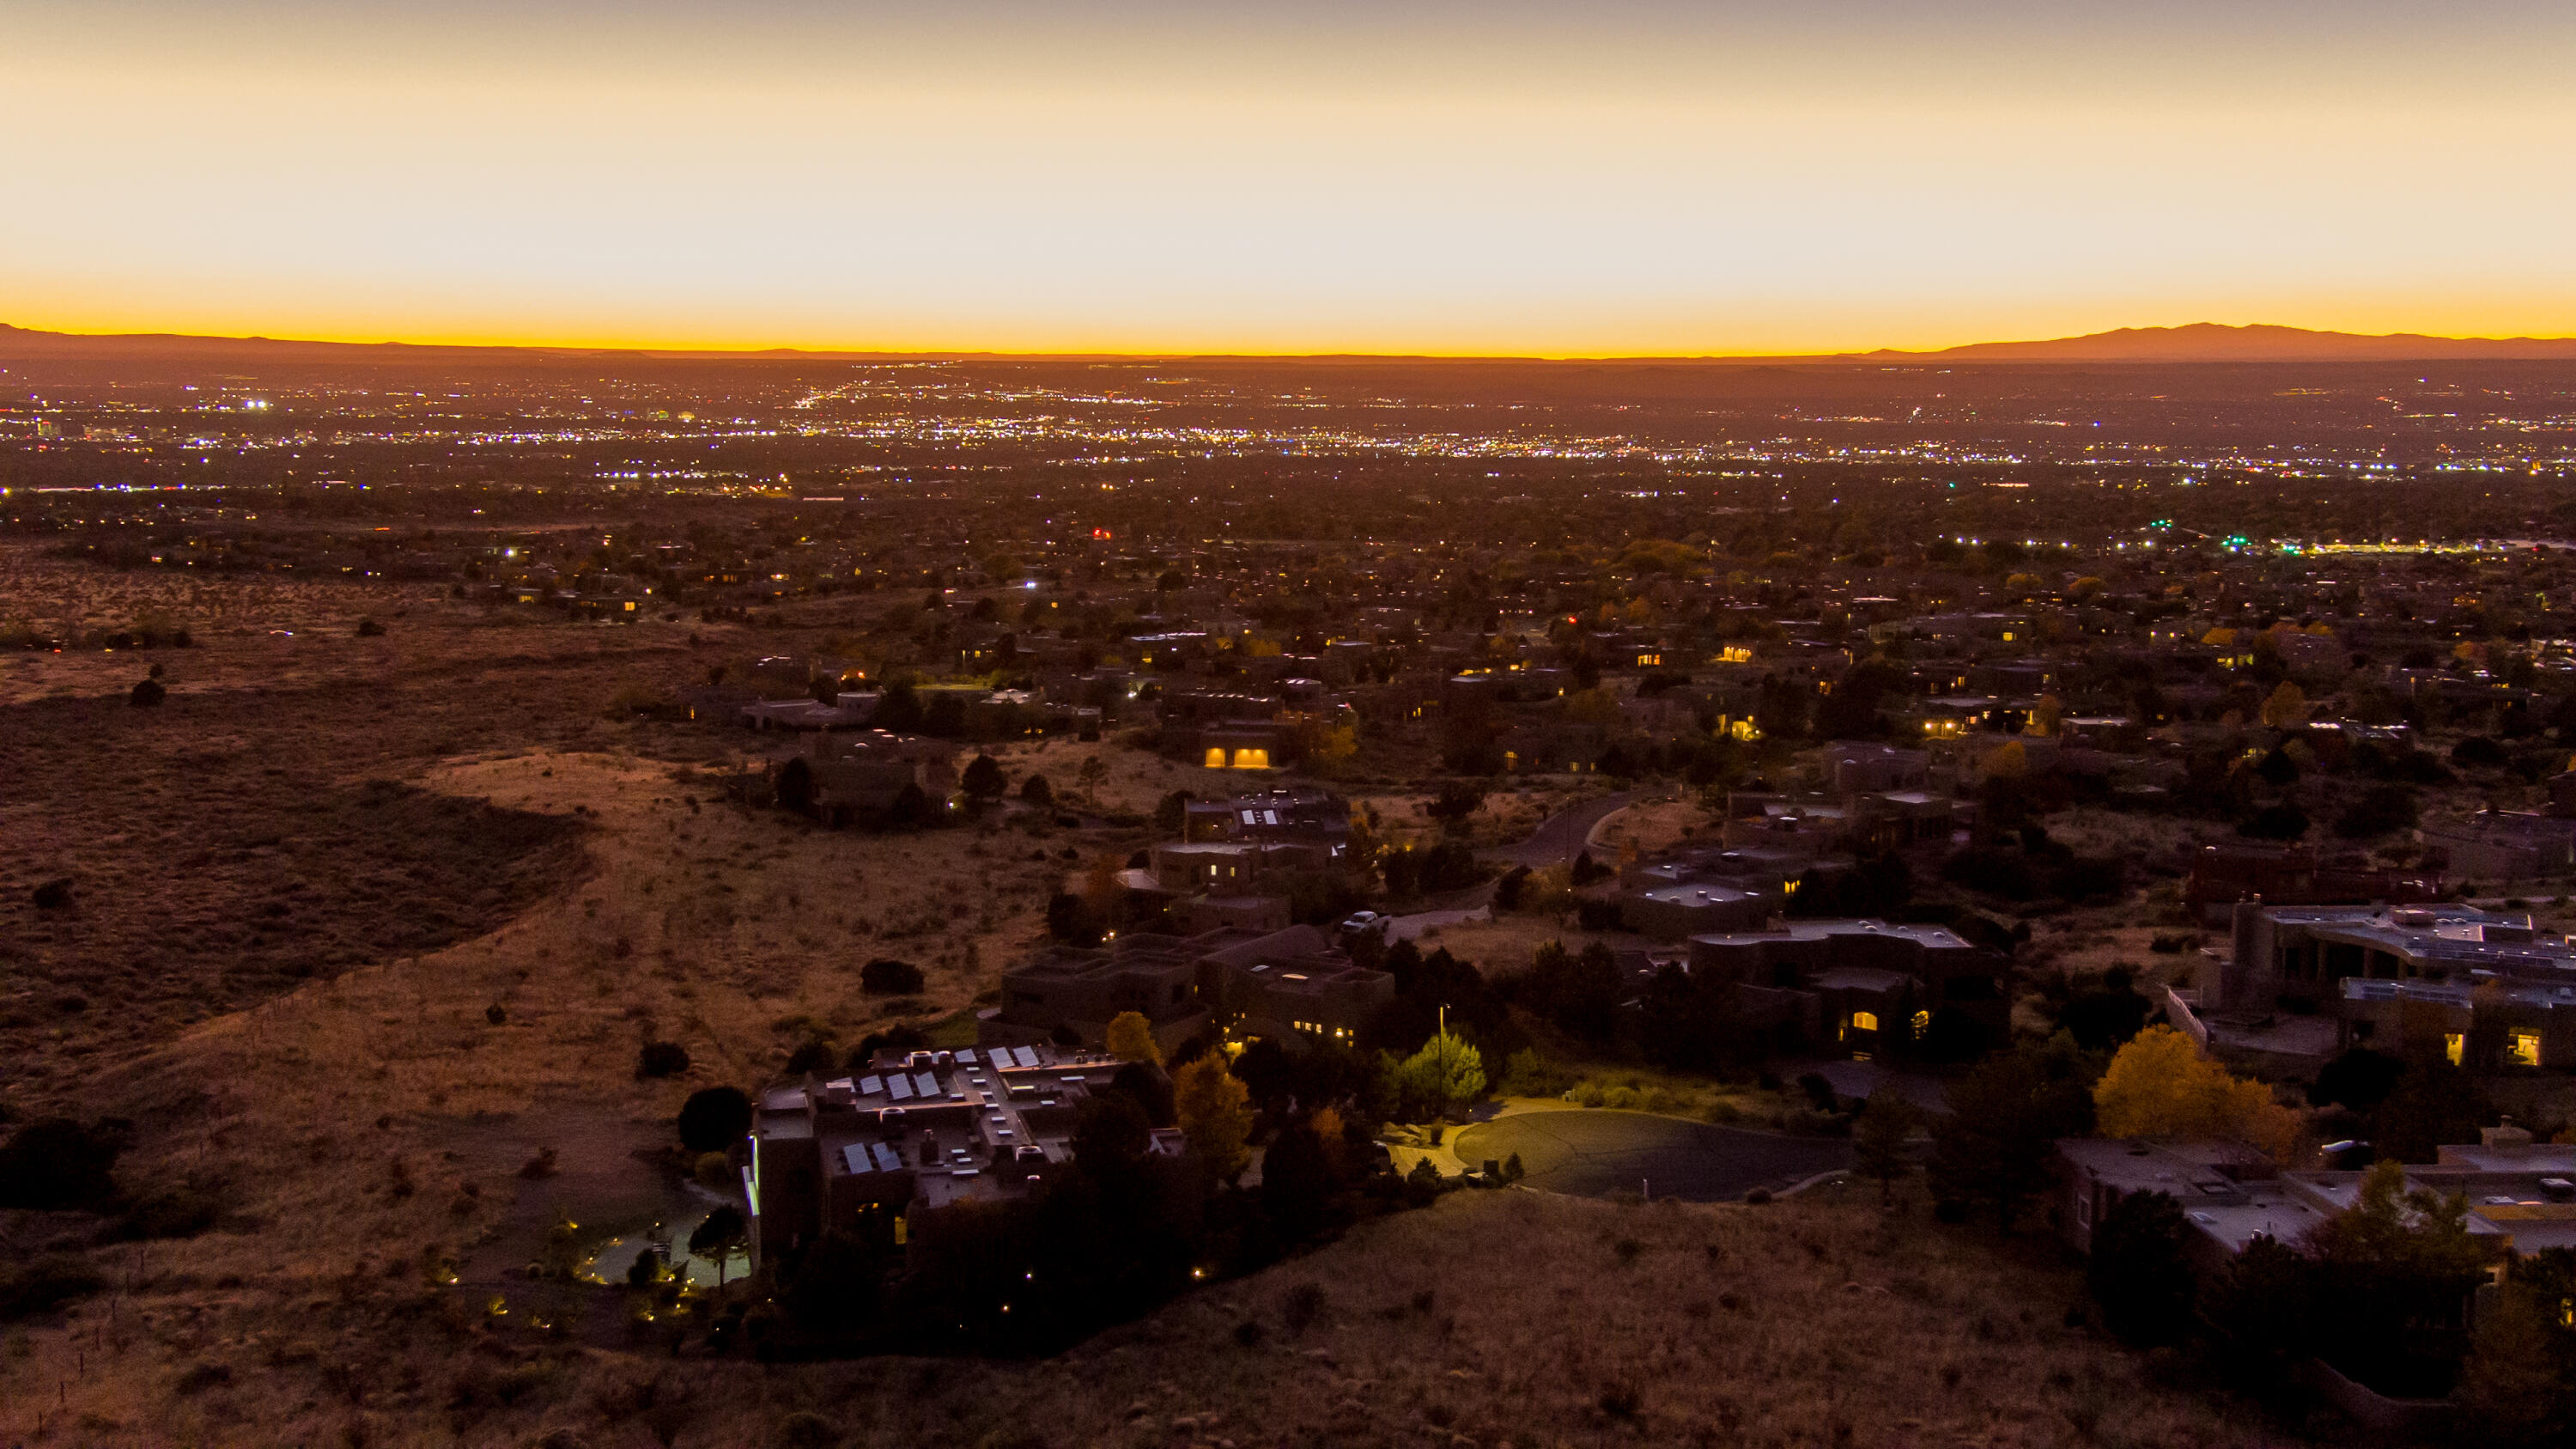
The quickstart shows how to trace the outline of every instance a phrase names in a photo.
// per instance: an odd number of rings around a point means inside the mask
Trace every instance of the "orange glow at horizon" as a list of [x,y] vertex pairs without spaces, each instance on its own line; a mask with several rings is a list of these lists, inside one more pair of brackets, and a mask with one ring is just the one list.
[[[2457,336],[2576,335],[2576,190],[2554,182],[2576,142],[2576,18],[2512,0],[2472,0],[2452,29],[2427,34],[2382,0],[2332,10],[2289,0],[2177,0],[2073,21],[2022,0],[1977,0],[1937,18],[1887,0],[1821,0],[1803,20],[1740,4],[1611,0],[1578,20],[1534,5],[1280,11],[965,3],[952,12],[759,0],[729,11],[650,3],[631,14],[542,5],[530,14],[440,0],[418,10],[146,7],[120,16],[38,0],[0,19],[1,323],[74,332],[151,331],[362,341],[736,350],[1608,356],[1801,354],[1940,346],[2205,321]],[[2195,46],[2151,22],[2196,16]]]

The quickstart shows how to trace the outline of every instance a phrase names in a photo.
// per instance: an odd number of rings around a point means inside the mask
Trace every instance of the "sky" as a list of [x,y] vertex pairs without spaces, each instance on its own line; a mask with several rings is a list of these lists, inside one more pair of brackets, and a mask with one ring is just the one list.
[[75,331],[165,331],[372,340],[1002,351],[1697,355],[1924,347],[2202,321],[2463,335],[2576,335],[2576,5],[2530,0],[1658,0],[1302,1],[416,0],[390,3],[9,0],[0,10],[0,322]]

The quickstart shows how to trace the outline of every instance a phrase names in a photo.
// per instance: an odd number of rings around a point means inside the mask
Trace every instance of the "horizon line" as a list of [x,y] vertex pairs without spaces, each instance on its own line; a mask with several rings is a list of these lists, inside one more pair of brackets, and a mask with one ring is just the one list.
[[[2171,338],[2182,334],[2297,338],[2350,345],[2425,342],[2452,348],[2481,345],[2576,347],[2576,335],[2471,335],[2406,331],[2363,333],[2272,323],[2199,322],[2124,326],[2056,337],[1983,339],[1931,347],[1831,351],[1655,352],[1524,352],[1206,349],[1072,350],[808,345],[701,344],[639,341],[440,339],[344,335],[288,336],[160,331],[70,331],[0,322],[0,340],[10,336],[56,339],[71,343],[182,343],[434,351],[481,351],[754,360],[802,357],[829,360],[1190,361],[1690,363],[1899,362],[1910,360],[1980,360],[1963,354],[2064,347],[2110,339]],[[2190,361],[2150,355],[2129,358],[2067,357],[2068,361]],[[2325,361],[2331,358],[2272,359],[2249,357],[2243,361]],[[2395,356],[2374,356],[2355,361],[2399,361]]]

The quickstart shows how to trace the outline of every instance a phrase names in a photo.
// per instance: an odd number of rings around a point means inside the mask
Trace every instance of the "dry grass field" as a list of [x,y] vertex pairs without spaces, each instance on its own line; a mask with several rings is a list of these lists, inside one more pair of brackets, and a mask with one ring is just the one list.
[[[792,631],[536,624],[438,601],[263,584],[183,604],[220,623],[184,652],[0,656],[0,1107],[131,1117],[138,1137],[118,1170],[132,1193],[192,1183],[223,1204],[211,1232],[91,1251],[110,1291],[0,1331],[0,1444],[153,1446],[738,1445],[1764,1444],[2219,1444],[2259,1440],[2061,1317],[2079,1289],[2045,1248],[2021,1261],[1909,1211],[1884,1219],[1868,1195],[1827,1192],[1760,1209],[1645,1208],[1509,1194],[1454,1197],[1246,1282],[1218,1286],[1043,1364],[884,1360],[784,1367],[680,1357],[624,1328],[618,1295],[544,1303],[513,1275],[567,1219],[595,1243],[686,1208],[688,1191],[661,1163],[673,1112],[697,1086],[757,1080],[814,1036],[844,1047],[895,1021],[955,1030],[1002,966],[1035,943],[1046,893],[1150,832],[1013,820],[892,838],[826,830],[725,799],[718,775],[744,758],[743,736],[613,714],[620,693],[702,679],[709,664],[801,647]],[[1242,780],[1096,745],[1055,742],[1000,751],[1015,778],[1035,768],[1074,796],[1084,759],[1103,758],[1096,811],[1141,814],[1172,788],[1213,795]],[[1462,955],[1517,966],[1549,923],[1515,919],[1455,930]],[[0,1247],[17,1256],[86,1240],[83,1222],[20,1213],[0,1220]],[[866,996],[855,968],[880,954],[922,965],[926,989],[900,1001]],[[693,1064],[677,1079],[638,1080],[635,1053],[646,1039],[679,1041]],[[1517,834],[1558,800],[1504,795],[1479,829]],[[160,710],[129,709],[123,691],[157,658],[174,686]],[[71,904],[37,908],[33,885],[69,876]],[[111,620],[140,601],[105,594],[79,608]],[[360,639],[350,625],[371,612],[390,632]],[[0,580],[57,579],[49,563]]]
[[2179,1366],[2151,1364],[2064,1320],[2081,1287],[2042,1247],[2019,1260],[1971,1232],[1933,1228],[1918,1201],[1883,1215],[1871,1190],[1830,1189],[1765,1208],[1622,1205],[1516,1193],[1457,1195],[1251,1279],[1210,1289],[1048,1361],[991,1363],[899,1359],[769,1366],[597,1347],[499,1328],[389,1251],[289,1280],[237,1279],[196,1252],[152,1249],[129,1296],[82,1308],[70,1331],[11,1352],[0,1424],[31,1443],[245,1445],[1113,1446],[1741,1444],[1771,1446],[2212,1446],[2292,1441],[2176,1382]]

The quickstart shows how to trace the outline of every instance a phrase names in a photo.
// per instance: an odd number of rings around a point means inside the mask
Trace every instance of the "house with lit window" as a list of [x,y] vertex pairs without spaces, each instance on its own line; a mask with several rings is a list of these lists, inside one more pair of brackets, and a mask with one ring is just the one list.
[[2393,1054],[2437,1051],[2470,1070],[2576,1069],[2576,939],[2536,931],[2528,914],[2491,912],[2458,905],[2370,906],[2272,906],[2247,901],[2234,906],[2232,956],[2221,968],[2214,1010],[2258,1013],[2284,1006],[2326,1014],[2336,1020],[2339,1045],[2366,1044]]
[[1690,974],[1733,985],[1751,1024],[1774,1031],[1790,1026],[1811,1043],[1828,1044],[1860,1061],[1889,1052],[1901,1053],[1932,1036],[1937,1018],[1948,1014],[1962,1030],[2000,1041],[2009,1026],[2009,1001],[2002,987],[2006,961],[1994,951],[1973,945],[1946,927],[1859,919],[1781,921],[1771,929],[1703,934],[1689,938]]
[[1002,973],[1002,1003],[981,1013],[979,1036],[986,1044],[1104,1041],[1109,1022],[1126,1010],[1142,1013],[1168,1049],[1209,1028],[1237,1038],[1271,1037],[1291,1046],[1353,1040],[1369,1015],[1395,995],[1392,976],[1357,964],[1324,932],[1310,925],[1268,929],[1227,926],[1184,936],[1157,932],[1125,931],[1096,949],[1052,948],[1035,960]]
[[1264,790],[1221,799],[1188,802],[1184,808],[1183,839],[1193,842],[1228,841],[1293,841],[1318,843],[1331,847],[1330,856],[1339,859],[1350,834],[1350,808],[1340,797],[1325,789],[1308,786]]

